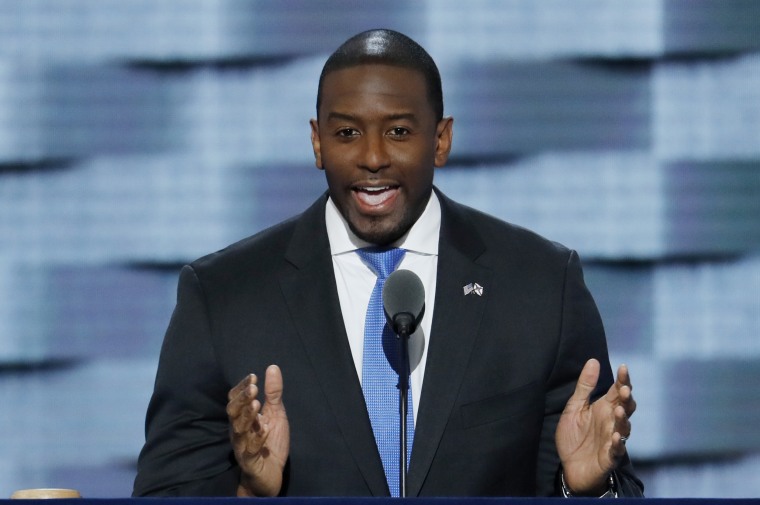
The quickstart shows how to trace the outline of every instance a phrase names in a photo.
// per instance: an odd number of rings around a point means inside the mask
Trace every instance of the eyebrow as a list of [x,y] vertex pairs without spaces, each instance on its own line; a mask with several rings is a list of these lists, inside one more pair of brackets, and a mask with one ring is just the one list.
[[[327,121],[334,120],[354,121],[358,118],[352,114],[337,112],[330,112],[327,117]],[[398,120],[402,120],[417,121],[417,116],[413,113],[398,113],[394,114],[390,114],[383,119],[393,121]]]

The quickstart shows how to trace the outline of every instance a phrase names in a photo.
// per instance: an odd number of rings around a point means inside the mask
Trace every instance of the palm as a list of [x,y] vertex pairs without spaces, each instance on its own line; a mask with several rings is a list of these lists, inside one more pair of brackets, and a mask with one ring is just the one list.
[[566,473],[574,472],[576,479],[581,481],[594,480],[593,476],[606,475],[615,465],[610,451],[611,447],[610,428],[604,421],[609,415],[607,411],[607,405],[603,405],[598,401],[593,404],[577,407],[568,405],[561,417],[558,425],[556,434],[558,451]]
[[555,437],[557,447],[566,481],[574,491],[593,493],[604,489],[608,475],[614,470],[625,452],[625,447],[622,435],[631,433],[628,419],[635,409],[635,403],[630,393],[631,388],[626,367],[622,366],[618,372],[618,378],[605,395],[593,403],[590,403],[590,396],[596,386],[599,376],[600,366],[597,360],[589,360],[581,373],[575,392],[568,402],[560,418]]
[[268,402],[261,408],[261,416],[257,422],[261,425],[261,435],[254,437],[240,454],[239,463],[243,472],[250,476],[255,485],[255,494],[259,496],[276,496],[281,488],[283,471],[289,452],[289,424],[286,413],[281,404],[273,406]]
[[241,479],[239,493],[243,496],[276,496],[282,488],[283,471],[289,454],[289,445],[290,439],[288,418],[282,400],[283,384],[280,369],[274,365],[267,368],[264,392],[265,402],[262,406],[257,398],[258,392],[257,379],[253,374],[242,381],[230,391],[227,411],[230,419],[232,444],[235,457],[241,469]]

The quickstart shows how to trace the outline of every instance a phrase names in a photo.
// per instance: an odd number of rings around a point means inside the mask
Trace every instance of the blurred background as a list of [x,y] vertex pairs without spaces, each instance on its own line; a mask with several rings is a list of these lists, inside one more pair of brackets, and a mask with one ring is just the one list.
[[455,142],[450,165],[437,173],[437,185],[454,198],[578,249],[606,324],[613,363],[629,363],[639,406],[629,449],[651,497],[760,497],[760,170],[760,2],[752,0],[468,0],[375,1],[321,0],[5,0],[0,3],[0,498],[26,487],[74,487],[87,497],[124,497],[130,494],[161,341],[172,310],[179,266],[301,211],[327,187],[312,162],[308,121],[314,114],[317,79],[325,58],[346,38],[366,28],[389,27],[409,34],[429,50],[442,72],[447,113],[455,117]]

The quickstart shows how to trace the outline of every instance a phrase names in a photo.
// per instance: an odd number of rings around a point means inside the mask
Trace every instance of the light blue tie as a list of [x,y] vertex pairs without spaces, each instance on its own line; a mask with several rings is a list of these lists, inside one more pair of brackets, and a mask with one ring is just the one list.
[[[377,276],[377,280],[371,295],[366,316],[362,372],[362,387],[376,442],[382,461],[391,496],[400,497],[400,464],[399,460],[400,440],[398,372],[400,366],[398,340],[387,322],[383,307],[382,292],[387,277],[398,267],[406,251],[398,248],[373,248],[357,249],[357,254],[370,266]],[[407,463],[410,459],[414,432],[413,411],[411,389],[410,385],[407,404]]]

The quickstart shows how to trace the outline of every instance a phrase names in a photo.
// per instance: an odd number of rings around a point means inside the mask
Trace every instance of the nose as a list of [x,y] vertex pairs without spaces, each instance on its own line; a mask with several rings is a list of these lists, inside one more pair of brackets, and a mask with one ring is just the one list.
[[382,135],[366,135],[364,138],[362,155],[360,159],[360,167],[372,172],[376,172],[390,165],[390,157]]

